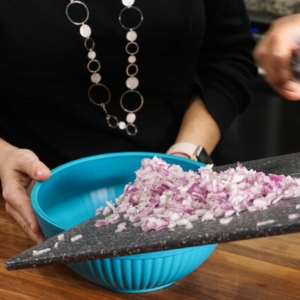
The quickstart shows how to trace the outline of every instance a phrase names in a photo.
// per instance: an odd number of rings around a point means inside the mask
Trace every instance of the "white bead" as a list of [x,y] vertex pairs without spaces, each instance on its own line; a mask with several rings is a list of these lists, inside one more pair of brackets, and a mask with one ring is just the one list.
[[96,53],[93,51],[89,51],[88,56],[88,58],[92,60],[96,58]]
[[126,126],[125,122],[122,121],[118,123],[118,125],[119,129],[123,130],[127,127]]
[[123,5],[126,6],[132,6],[134,4],[135,0],[122,0]]
[[80,34],[85,38],[86,38],[90,37],[91,33],[91,29],[87,24],[83,24],[80,28]]
[[126,117],[126,121],[131,124],[136,120],[136,115],[133,113],[129,113]]
[[132,42],[136,40],[137,38],[137,33],[135,31],[131,30],[129,31],[128,31],[126,36],[127,40]]
[[135,63],[136,61],[136,56],[132,55],[131,54],[128,58],[128,62],[131,64]]
[[93,73],[91,76],[91,81],[94,83],[99,83],[101,80],[101,75],[97,73]]
[[132,90],[137,88],[139,84],[139,80],[135,77],[130,77],[126,80],[126,84],[127,88]]

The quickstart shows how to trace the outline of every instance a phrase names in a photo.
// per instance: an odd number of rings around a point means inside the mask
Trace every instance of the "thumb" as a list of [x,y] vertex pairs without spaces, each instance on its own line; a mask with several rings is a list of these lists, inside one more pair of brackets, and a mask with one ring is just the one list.
[[47,180],[50,176],[51,173],[49,168],[46,165],[39,161],[39,163],[36,168],[35,171],[35,172],[32,178],[38,181],[42,181]]
[[24,162],[19,165],[19,170],[24,173],[28,175],[31,179],[38,181],[42,181],[47,180],[50,176],[51,173],[49,168],[42,162],[33,154],[29,153],[29,155],[23,156],[23,161]]

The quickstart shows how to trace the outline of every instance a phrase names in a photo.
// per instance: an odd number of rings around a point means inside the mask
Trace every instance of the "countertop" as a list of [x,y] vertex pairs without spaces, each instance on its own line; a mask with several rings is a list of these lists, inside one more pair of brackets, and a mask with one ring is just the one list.
[[[12,218],[5,212],[4,201],[0,198],[0,238],[2,242],[0,253],[0,300],[31,300],[35,299],[60,300],[99,299],[103,300],[122,299],[134,300],[141,299],[181,299],[190,300],[194,299],[227,300],[261,300],[289,300],[300,299],[300,233],[298,233],[219,244],[207,261],[191,274],[165,289],[155,292],[140,294],[123,294],[106,290],[91,283],[80,277],[64,265],[43,267],[16,271],[7,271],[3,265],[8,258],[24,250],[33,246],[33,242],[29,239]],[[300,160],[300,153],[257,161],[253,164],[259,169],[260,166],[279,163],[278,172],[288,175],[290,166],[296,166]],[[289,162],[285,169],[282,161]],[[299,171],[289,175],[299,176]]]

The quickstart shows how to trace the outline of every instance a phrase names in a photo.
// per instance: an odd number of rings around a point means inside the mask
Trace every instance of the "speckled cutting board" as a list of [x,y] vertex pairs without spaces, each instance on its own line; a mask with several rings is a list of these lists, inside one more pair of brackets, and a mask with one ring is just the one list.
[[[300,232],[300,218],[289,218],[289,216],[300,212],[296,207],[300,202],[300,197],[288,200],[283,200],[263,211],[251,212],[243,212],[233,218],[231,222],[225,225],[220,224],[219,219],[212,221],[198,221],[193,223],[194,229],[187,230],[183,227],[175,227],[175,231],[168,230],[143,232],[141,228],[128,225],[126,231],[119,233],[114,233],[118,225],[96,228],[94,225],[99,216],[94,217],[64,232],[64,240],[59,242],[57,235],[7,260],[4,265],[7,270],[13,270],[59,264],[65,264],[82,261],[121,256],[192,246],[228,242],[247,239],[272,236],[291,233]],[[242,163],[248,168],[268,174],[279,174],[290,175],[294,177],[300,177],[300,153],[252,161]],[[33,251],[38,251],[50,248],[50,251],[37,255],[33,255]],[[215,168],[217,172],[237,165],[229,165]],[[82,238],[72,242],[71,238],[82,234]],[[265,224],[258,226],[259,222],[270,221]]]

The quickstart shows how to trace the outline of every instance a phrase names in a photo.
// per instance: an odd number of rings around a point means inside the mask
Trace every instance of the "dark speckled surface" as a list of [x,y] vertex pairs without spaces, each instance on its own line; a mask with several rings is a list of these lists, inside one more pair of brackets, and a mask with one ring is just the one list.
[[[99,215],[64,232],[65,240],[58,243],[58,248],[53,247],[58,240],[57,236],[49,239],[43,243],[35,246],[5,261],[5,269],[12,270],[58,264],[64,264],[74,262],[127,255],[206,244],[221,243],[233,241],[292,233],[300,231],[300,218],[289,219],[289,214],[300,213],[300,209],[296,209],[296,205],[300,203],[300,197],[289,200],[283,200],[263,211],[240,213],[240,216],[235,216],[231,222],[226,225],[219,224],[219,219],[204,222],[198,221],[193,223],[194,229],[187,230],[183,227],[176,227],[175,231],[164,230],[156,232],[152,231],[145,233],[139,227],[127,226],[127,231],[120,233],[114,233],[118,225],[111,225],[107,227],[96,228],[94,224]],[[300,153],[252,161],[242,163],[248,168],[268,174],[282,174],[300,178]],[[36,256],[32,255],[34,250],[46,249],[51,248],[49,252]],[[73,243],[70,238],[77,235],[82,233],[82,238]],[[273,223],[257,226],[257,222],[261,222],[273,219]],[[233,164],[215,168],[216,171],[224,170]]]

